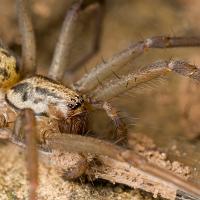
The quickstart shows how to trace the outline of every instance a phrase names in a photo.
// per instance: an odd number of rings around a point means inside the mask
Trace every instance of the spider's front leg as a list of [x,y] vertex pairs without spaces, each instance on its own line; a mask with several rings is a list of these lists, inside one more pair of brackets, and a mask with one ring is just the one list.
[[[19,135],[21,130],[21,132],[24,136],[25,134],[26,151],[27,167],[28,177],[27,177],[30,183],[29,194],[29,199],[32,200],[36,200],[37,198],[37,193],[36,193],[38,185],[38,161],[37,144],[36,146],[37,140],[37,135],[36,122],[35,118],[34,113],[31,109],[26,109],[22,111],[21,112],[15,124],[15,131],[14,135]],[[21,124],[18,127],[19,129],[17,130],[17,123]]]
[[[122,177],[124,176],[124,172],[133,167],[136,169],[142,170],[145,174],[147,173],[150,177],[150,184],[158,185],[158,181],[159,182],[165,185],[164,187],[168,186],[171,187],[171,191],[173,190],[177,191],[179,188],[181,191],[185,191],[198,197],[200,196],[199,186],[195,185],[192,183],[181,178],[169,171],[161,168],[154,164],[149,163],[145,158],[139,155],[133,151],[129,149],[121,147],[105,141],[94,138],[84,136],[68,134],[63,134],[65,135],[59,136],[46,138],[47,145],[53,149],[71,152],[77,152],[97,154],[98,155],[108,157],[117,161],[122,162],[128,163],[131,165],[127,168],[125,167],[121,173],[120,177],[116,182],[120,182]],[[130,181],[132,177],[135,182],[135,178],[131,173],[128,176]],[[112,171],[116,168],[120,168],[118,162],[118,165],[114,165]],[[152,181],[152,176],[158,180],[156,182]],[[116,181],[115,176],[111,178],[112,181]],[[100,160],[101,165],[102,165],[108,166],[107,163],[103,163],[102,164]],[[146,174],[144,180],[148,179]],[[108,172],[106,171],[102,174],[104,175]],[[109,159],[106,160],[110,163]]]
[[156,36],[154,37],[145,39],[145,40],[132,44],[127,48],[120,52],[116,54],[108,60],[103,62],[99,64],[94,68],[93,68],[72,86],[77,90],[83,93],[89,93],[99,86],[99,83],[103,83],[104,86],[104,81],[109,78],[113,74],[119,78],[117,74],[116,73],[121,70],[125,66],[133,61],[138,57],[142,55],[146,50],[150,49],[159,48],[163,49],[167,48],[184,47],[191,47],[200,46],[200,38],[198,37],[172,37],[160,36]]

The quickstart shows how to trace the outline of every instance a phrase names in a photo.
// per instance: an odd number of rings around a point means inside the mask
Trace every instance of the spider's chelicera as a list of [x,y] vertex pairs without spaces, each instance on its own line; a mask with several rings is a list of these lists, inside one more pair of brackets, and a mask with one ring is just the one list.
[[[196,195],[200,195],[198,187],[194,186],[164,170],[149,163],[143,158],[127,148],[124,144],[127,140],[126,135],[127,130],[125,124],[120,118],[115,108],[111,106],[110,100],[115,97],[142,84],[145,84],[155,79],[165,75],[172,71],[200,81],[200,72],[197,67],[182,61],[161,61],[154,63],[137,73],[131,73],[112,80],[106,80],[110,75],[119,70],[123,66],[141,54],[147,49],[154,48],[166,48],[196,46],[200,46],[200,38],[192,37],[188,38],[184,37],[153,37],[129,46],[127,49],[115,55],[110,59],[94,68],[75,83],[70,89],[62,84],[67,64],[67,60],[70,50],[70,42],[79,12],[83,12],[88,9],[95,11],[98,24],[101,20],[104,1],[95,1],[90,4],[86,4],[81,0],[74,4],[71,10],[67,13],[49,72],[47,77],[39,75],[35,75],[36,67],[36,55],[34,34],[32,25],[25,0],[17,0],[19,25],[22,37],[22,64],[20,68],[15,59],[8,51],[3,48],[0,49],[0,86],[4,91],[1,97],[1,105],[0,122],[1,128],[14,128],[14,132],[7,131],[5,136],[5,131],[1,134],[1,138],[6,138],[15,143],[25,146],[26,136],[28,132],[36,132],[36,142],[41,154],[43,153],[49,163],[62,171],[68,179],[73,179],[78,177],[85,173],[88,169],[87,158],[87,153],[99,154],[105,156],[134,165],[150,174],[169,182],[174,183],[177,187]],[[116,126],[117,138],[123,140],[123,147],[122,147],[100,140],[83,136],[88,130],[88,116],[91,107],[104,109]],[[33,189],[31,199],[35,199]],[[59,154],[60,150],[65,151],[65,154]],[[99,81],[104,82],[103,86],[99,85]],[[33,177],[32,186],[37,177]],[[30,131],[36,126],[36,131]],[[30,140],[27,145],[33,144]],[[84,55],[88,59],[90,55]],[[36,124],[33,122],[36,117]],[[66,153],[71,151],[76,153]],[[69,160],[74,160],[70,164]],[[34,156],[36,164],[37,159]],[[31,127],[27,128],[30,123]]]

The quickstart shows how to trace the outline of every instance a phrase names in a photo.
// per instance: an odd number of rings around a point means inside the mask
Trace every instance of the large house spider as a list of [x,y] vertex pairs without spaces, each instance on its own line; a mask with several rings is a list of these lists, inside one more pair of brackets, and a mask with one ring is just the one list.
[[[120,118],[116,110],[109,102],[109,100],[139,85],[173,72],[198,80],[200,75],[199,69],[195,66],[182,61],[173,60],[156,62],[137,73],[131,73],[122,77],[106,81],[109,76],[118,70],[126,63],[143,53],[146,49],[153,48],[166,48],[196,46],[200,46],[200,39],[193,37],[188,38],[184,37],[152,37],[132,45],[123,51],[115,55],[110,59],[94,68],[78,81],[72,85],[70,89],[61,84],[63,80],[64,73],[66,69],[66,60],[69,55],[70,49],[70,39],[73,34],[73,28],[76,24],[76,19],[79,13],[85,9],[96,9],[97,19],[98,24],[101,20],[101,12],[103,1],[99,0],[88,3],[82,0],[76,2],[66,16],[50,69],[47,78],[39,75],[34,75],[36,71],[36,52],[34,34],[32,24],[27,7],[27,0],[17,0],[19,24],[22,36],[22,65],[18,66],[14,57],[8,51],[1,47],[0,52],[0,68],[1,88],[6,92],[2,92],[0,120],[1,128],[1,138],[10,140],[14,143],[27,148],[29,177],[31,189],[29,198],[32,200],[37,198],[36,192],[38,172],[37,167],[37,153],[35,146],[39,149],[39,153],[48,160],[51,165],[63,171],[67,179],[75,179],[88,171],[87,154],[107,156],[113,159],[121,162],[125,162],[168,183],[173,184],[181,190],[190,193],[195,196],[200,196],[200,188],[153,164],[148,163],[144,157],[138,155],[126,145],[127,140],[126,127],[124,123]],[[116,139],[120,140],[120,146],[105,141],[83,135],[87,132],[88,116],[91,108],[100,108],[105,110],[107,114],[113,121],[116,127],[117,134]],[[88,59],[91,55],[86,55],[84,59]],[[69,160],[73,160],[72,165],[69,164]],[[103,86],[99,83],[104,82]],[[66,152],[74,152],[69,154]]]

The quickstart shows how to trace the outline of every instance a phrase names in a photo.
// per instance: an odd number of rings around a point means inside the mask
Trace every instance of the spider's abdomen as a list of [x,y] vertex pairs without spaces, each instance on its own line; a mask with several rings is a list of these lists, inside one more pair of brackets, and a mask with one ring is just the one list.
[[64,131],[68,131],[72,132],[71,128],[72,129],[83,129],[79,127],[82,120],[86,121],[87,112],[86,111],[83,98],[79,94],[72,90],[52,80],[42,76],[33,76],[22,81],[17,84],[8,90],[6,94],[6,99],[7,103],[17,110],[20,110],[26,108],[30,108],[34,111],[36,115],[40,116],[40,115],[56,119],[57,120],[62,123],[61,127]]
[[11,86],[16,83],[19,79],[20,77],[19,73],[19,69],[15,58],[11,55],[10,55],[8,51],[0,47],[0,88],[7,88]]

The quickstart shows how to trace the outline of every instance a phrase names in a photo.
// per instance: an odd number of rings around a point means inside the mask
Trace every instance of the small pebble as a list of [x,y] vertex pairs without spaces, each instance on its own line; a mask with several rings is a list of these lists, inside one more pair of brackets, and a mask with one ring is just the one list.
[[123,191],[123,189],[119,186],[117,186],[113,188],[113,191],[118,193],[122,193]]

